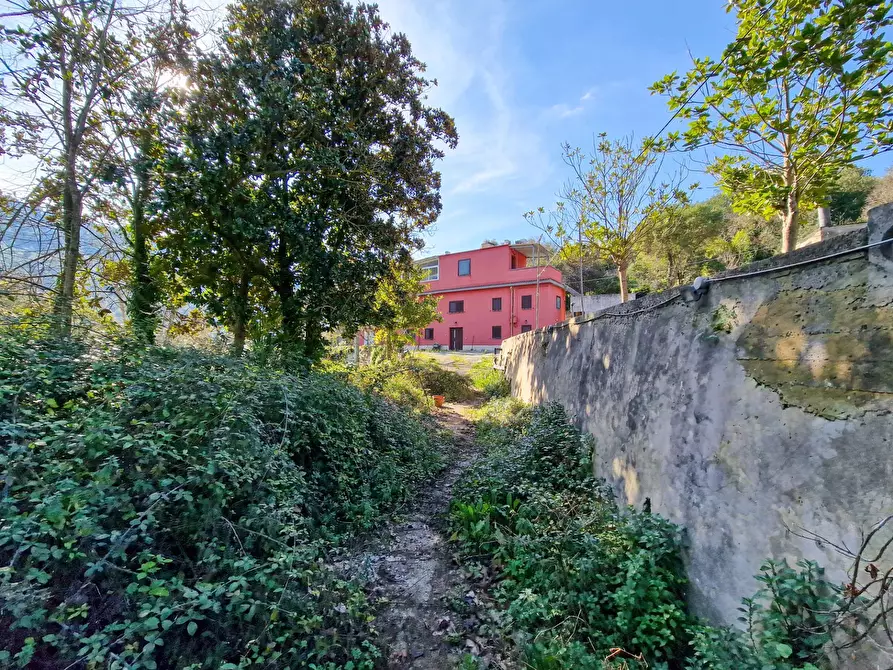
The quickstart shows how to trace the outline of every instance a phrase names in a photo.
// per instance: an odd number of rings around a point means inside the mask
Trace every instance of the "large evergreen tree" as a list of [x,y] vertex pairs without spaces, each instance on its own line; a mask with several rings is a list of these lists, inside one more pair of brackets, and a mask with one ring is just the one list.
[[426,105],[423,97],[430,84],[403,34],[391,34],[373,6],[348,4],[342,0],[264,0],[231,6],[219,52],[201,60],[196,70],[182,126],[184,149],[172,159],[167,192],[171,212],[166,253],[188,286],[192,300],[212,306],[226,323],[236,326],[254,317],[249,296],[259,291],[275,298],[262,308],[264,322],[274,329],[283,350],[292,360],[313,359],[321,353],[324,331],[367,324],[375,313],[375,292],[395,261],[406,264],[417,241],[416,232],[431,224],[440,212],[439,177],[433,163],[442,156],[442,146],[455,146],[456,134],[451,117]]

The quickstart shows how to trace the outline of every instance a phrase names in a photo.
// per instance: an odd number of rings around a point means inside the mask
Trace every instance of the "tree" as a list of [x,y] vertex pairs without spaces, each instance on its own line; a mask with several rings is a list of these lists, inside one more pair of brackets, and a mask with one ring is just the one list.
[[866,200],[865,212],[863,216],[867,217],[867,210],[880,205],[893,202],[893,166],[891,166],[883,176],[877,180],[872,190]]
[[141,61],[140,48],[143,39],[146,17],[160,11],[148,3],[129,7],[114,0],[97,0],[79,3],[31,0],[18,14],[25,22],[14,27],[3,27],[0,37],[3,83],[0,93],[10,105],[1,121],[14,131],[5,135],[8,144],[2,148],[16,157],[29,156],[37,160],[42,177],[39,189],[52,199],[47,208],[54,216],[62,233],[61,266],[56,289],[55,314],[57,331],[60,336],[70,336],[77,275],[81,260],[81,236],[87,203],[114,165],[115,147],[103,115],[109,103],[126,90],[128,78]]
[[874,188],[877,181],[867,170],[854,166],[845,166],[829,186],[826,202],[830,211],[831,226],[855,224],[862,220],[868,197]]
[[218,52],[199,61],[183,118],[183,148],[172,160],[166,199],[171,205],[164,250],[199,304],[215,306],[225,322],[239,322],[237,301],[257,293],[269,294],[273,302],[263,305],[266,321],[274,328],[283,354],[291,361],[311,360],[321,355],[324,332],[339,329],[351,331],[370,322],[379,284],[389,276],[393,262],[407,262],[418,243],[416,232],[431,224],[440,212],[439,175],[433,167],[444,146],[455,146],[456,134],[451,117],[423,103],[429,83],[403,34],[389,34],[375,7],[338,0],[265,0],[232,5]]
[[394,263],[390,277],[381,282],[377,290],[375,303],[376,311],[374,322],[379,328],[376,332],[376,341],[384,346],[387,359],[393,359],[402,346],[414,343],[416,336],[422,328],[435,321],[443,321],[437,309],[438,297],[434,295],[422,295],[425,289],[424,273],[414,265],[403,266]]
[[711,259],[706,250],[711,241],[721,235],[726,225],[727,204],[723,196],[715,196],[709,200],[684,207],[677,216],[659,220],[646,231],[641,243],[641,249],[631,272],[639,284],[647,285],[651,290],[661,290],[691,282],[702,273],[704,265]]
[[554,212],[547,214],[543,208],[526,214],[526,219],[564,248],[576,245],[610,263],[616,268],[622,301],[628,300],[628,270],[640,245],[651,227],[661,221],[673,226],[683,206],[688,203],[688,191],[697,187],[683,188],[686,175],[684,170],[664,170],[665,155],[648,138],[638,146],[631,136],[613,141],[602,134],[595,137],[592,154],[588,155],[581,149],[564,145],[564,162],[570,167],[573,176],[560,193],[561,198]]
[[891,23],[891,3],[883,0],[731,0],[729,10],[738,13],[738,37],[725,49],[719,63],[709,58],[695,59],[693,68],[682,77],[673,72],[652,86],[652,91],[669,96],[669,108],[690,124],[684,133],[671,133],[666,143],[690,149],[710,145],[731,153],[714,159],[709,168],[738,211],[780,216],[783,253],[795,249],[800,212],[827,203],[827,190],[838,171],[858,159],[888,150],[893,144],[893,121],[889,114],[893,93],[889,84],[891,44],[884,36]]

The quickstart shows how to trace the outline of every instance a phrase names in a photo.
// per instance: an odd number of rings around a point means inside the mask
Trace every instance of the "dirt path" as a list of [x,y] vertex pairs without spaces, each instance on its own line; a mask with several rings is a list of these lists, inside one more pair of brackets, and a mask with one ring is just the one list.
[[457,566],[453,562],[445,527],[452,486],[476,458],[473,425],[461,414],[469,406],[447,405],[436,415],[441,426],[454,434],[455,440],[448,467],[426,486],[400,523],[391,523],[348,562],[357,575],[367,580],[372,594],[384,604],[375,620],[387,653],[389,668],[440,669],[454,667],[463,653],[462,632],[456,629],[447,601],[451,595],[461,597],[468,589]]

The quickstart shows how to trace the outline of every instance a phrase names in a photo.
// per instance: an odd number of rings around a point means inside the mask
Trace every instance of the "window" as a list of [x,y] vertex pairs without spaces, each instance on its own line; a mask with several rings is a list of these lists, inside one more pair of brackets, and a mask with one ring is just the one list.
[[427,340],[433,340],[434,338],[434,329],[432,328],[425,328],[424,331],[424,339]]
[[422,281],[434,281],[439,279],[439,262],[436,258],[435,260],[426,262],[419,266],[423,274]]
[[492,326],[492,339],[502,340],[502,334],[501,325]]
[[556,296],[556,309],[559,310],[561,309],[561,298],[560,296]]
[[502,297],[492,298],[491,305],[491,310],[495,312],[502,311]]
[[460,300],[458,301],[450,301],[448,309],[450,313],[464,313],[464,301]]
[[471,274],[471,270],[470,259],[463,259],[458,261],[458,276],[467,276]]
[[532,326],[529,324],[522,324],[521,327],[521,333],[524,333],[529,332],[532,330]]
[[516,257],[513,253],[511,256],[511,269],[517,269],[517,259]]
[[532,295],[521,295],[521,309],[532,309]]

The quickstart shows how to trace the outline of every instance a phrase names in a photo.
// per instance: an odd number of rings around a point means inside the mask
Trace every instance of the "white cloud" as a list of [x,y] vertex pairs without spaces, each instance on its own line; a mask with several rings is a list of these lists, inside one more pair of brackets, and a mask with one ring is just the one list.
[[448,3],[420,2],[416,0],[379,0],[381,14],[394,30],[406,33],[417,56],[428,65],[428,76],[438,80],[439,86],[431,91],[430,100],[455,117],[459,136],[458,148],[448,153],[440,167],[444,176],[445,212],[451,207],[449,197],[485,191],[497,193],[538,186],[548,177],[549,155],[535,126],[535,115],[527,114],[515,101],[513,88],[514,60],[509,54],[504,32],[509,10],[504,0],[460,0]]

